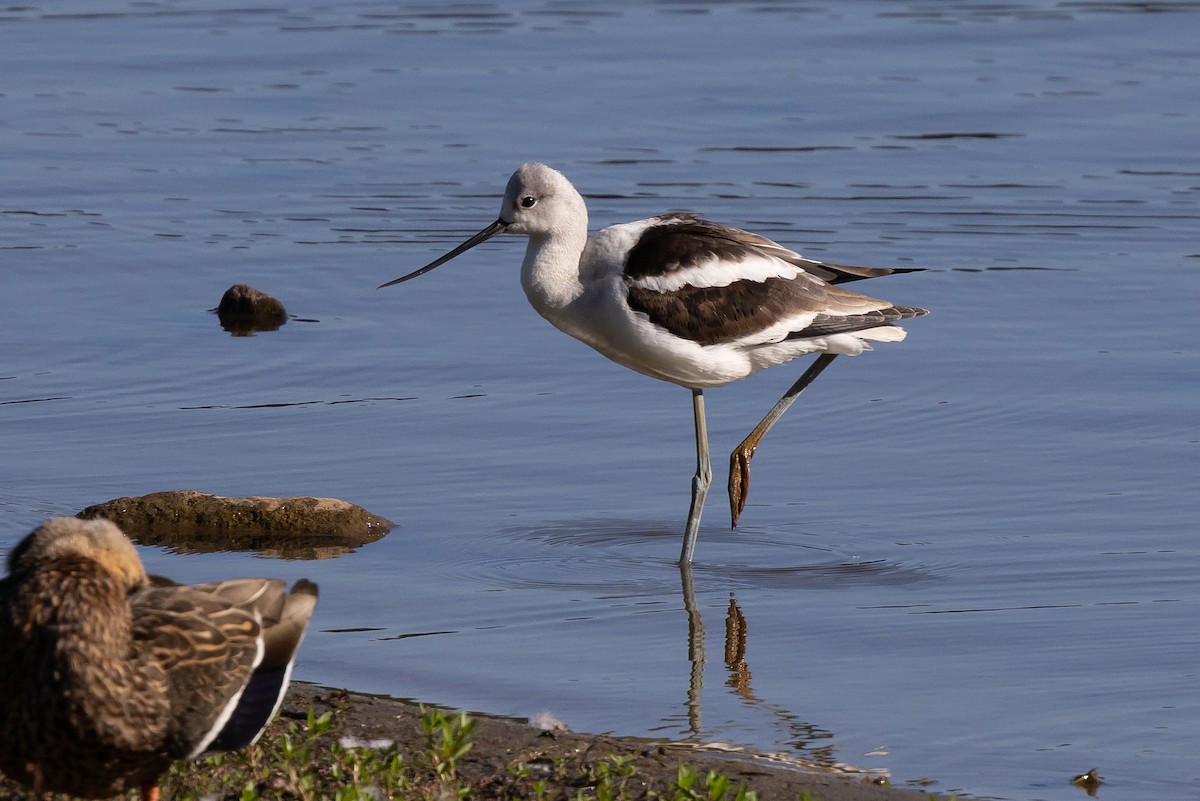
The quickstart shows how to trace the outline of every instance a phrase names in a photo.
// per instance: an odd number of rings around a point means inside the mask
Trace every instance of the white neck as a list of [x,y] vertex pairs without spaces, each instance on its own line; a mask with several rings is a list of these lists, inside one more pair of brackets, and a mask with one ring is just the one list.
[[569,231],[559,230],[545,236],[530,236],[521,272],[521,284],[531,305],[544,317],[557,325],[556,316],[582,294],[583,288],[580,278],[580,260],[587,241],[586,223]]

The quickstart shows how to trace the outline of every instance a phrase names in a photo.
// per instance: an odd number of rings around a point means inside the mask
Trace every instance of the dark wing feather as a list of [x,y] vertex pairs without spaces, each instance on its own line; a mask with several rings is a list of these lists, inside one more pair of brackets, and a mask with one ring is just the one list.
[[817,282],[772,278],[765,281],[739,281],[724,287],[698,287],[686,286],[674,291],[660,291],[633,285],[628,286],[628,302],[632,310],[646,314],[650,321],[676,336],[706,345],[715,345],[751,335],[771,326],[783,318],[806,312],[816,312],[825,307],[826,287]]
[[797,259],[785,259],[794,264],[832,284],[838,284],[888,275],[909,273],[925,271],[925,268],[882,268],[842,265],[815,261],[801,257]]
[[754,239],[774,245],[761,237],[698,218],[692,214],[677,213],[658,216],[654,219],[661,222],[645,229],[627,255],[624,271],[627,279],[631,280],[670,273],[695,266],[715,258],[723,261],[738,262],[754,255],[759,245]]
[[881,268],[834,264],[806,258],[794,251],[758,234],[709,221],[690,213],[673,213],[655,217],[664,223],[647,229],[630,252],[625,268],[627,277],[634,279],[651,275],[661,275],[692,266],[714,257],[732,261],[739,261],[755,253],[766,254],[781,259],[830,284],[837,284],[894,274],[923,271],[924,268]]
[[217,735],[205,748],[205,752],[233,751],[244,748],[254,743],[272,718],[287,688],[290,672],[287,667],[255,670],[231,714]]
[[[816,316],[803,327],[787,334],[787,338],[816,337],[867,329],[925,312],[921,310],[899,309],[886,302],[831,285],[886,274],[891,269],[841,266],[811,261],[759,235],[713,223],[688,214],[659,216],[661,224],[649,226],[630,250],[624,268],[629,306],[672,334],[705,345],[731,343],[767,329],[791,317]],[[779,259],[801,269],[795,277],[770,277],[763,280],[738,280],[723,286],[709,287],[686,285],[670,290],[655,289],[644,280],[666,275],[717,260],[732,264],[763,257]]]
[[897,321],[927,314],[927,310],[914,307],[900,307],[891,306],[861,314],[838,315],[818,314],[810,324],[802,329],[788,334],[787,339],[810,338],[864,330],[890,324]]

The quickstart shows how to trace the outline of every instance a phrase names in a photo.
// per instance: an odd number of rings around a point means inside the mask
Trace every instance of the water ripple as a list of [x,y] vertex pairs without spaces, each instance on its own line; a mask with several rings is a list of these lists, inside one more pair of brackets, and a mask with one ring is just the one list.
[[[609,520],[568,521],[532,529],[510,528],[500,531],[496,550],[467,556],[443,567],[457,579],[501,589],[527,589],[546,588],[589,591],[609,596],[642,596],[676,592],[680,573],[672,554],[680,531],[648,522]],[[781,538],[778,532],[752,531],[722,532],[705,530],[702,535],[704,547],[693,569],[697,591],[720,591],[735,588],[782,589],[838,589],[861,585],[910,585],[934,580],[940,572],[929,567],[882,559],[859,559],[810,544],[801,544]]]

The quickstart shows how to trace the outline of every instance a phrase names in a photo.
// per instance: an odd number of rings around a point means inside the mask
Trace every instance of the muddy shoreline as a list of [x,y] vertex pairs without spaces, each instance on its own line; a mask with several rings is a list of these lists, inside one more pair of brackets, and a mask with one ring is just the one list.
[[[667,786],[676,778],[680,762],[701,773],[715,770],[754,790],[760,799],[801,799],[807,790],[816,801],[924,801],[943,797],[928,789],[901,788],[878,784],[856,775],[803,770],[798,766],[777,764],[757,755],[700,750],[686,744],[564,731],[545,731],[524,721],[471,713],[477,724],[472,735],[474,746],[463,759],[461,770],[474,786],[487,786],[490,780],[502,781],[514,764],[570,764],[569,775],[585,776],[587,766],[612,755],[631,755],[648,789]],[[274,727],[307,717],[310,704],[318,715],[331,710],[334,714],[333,737],[394,741],[402,753],[417,754],[426,744],[420,725],[421,710],[418,703],[293,682]]]

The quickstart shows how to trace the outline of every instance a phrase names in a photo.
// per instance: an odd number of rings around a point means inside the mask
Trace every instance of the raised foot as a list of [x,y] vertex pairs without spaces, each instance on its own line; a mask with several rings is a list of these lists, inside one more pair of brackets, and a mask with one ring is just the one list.
[[755,448],[740,446],[731,453],[728,486],[731,515],[731,527],[736,528],[741,514],[744,510],[748,493],[750,478],[750,460],[754,454]]

